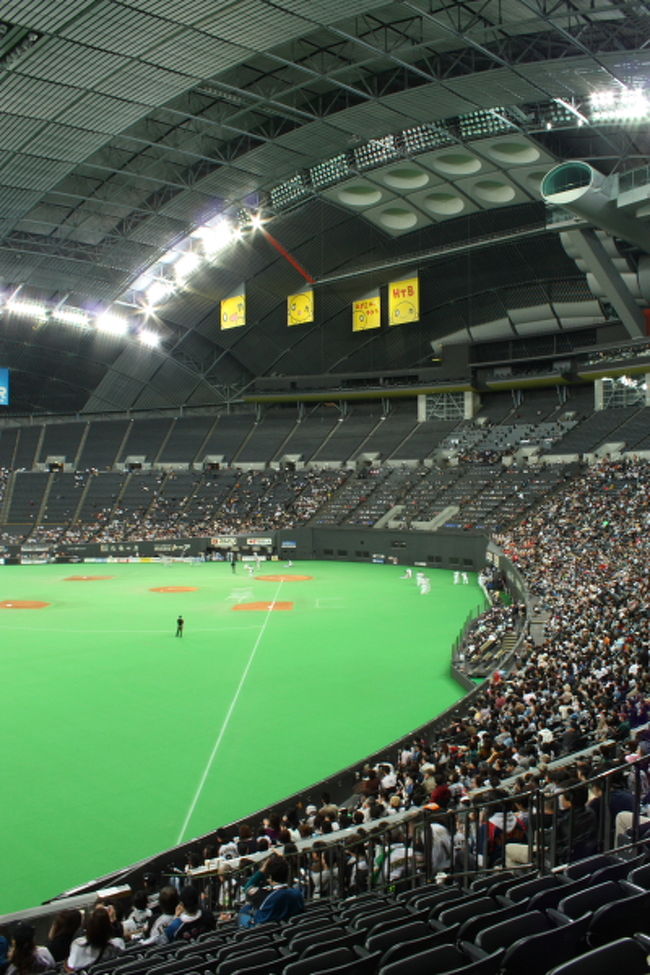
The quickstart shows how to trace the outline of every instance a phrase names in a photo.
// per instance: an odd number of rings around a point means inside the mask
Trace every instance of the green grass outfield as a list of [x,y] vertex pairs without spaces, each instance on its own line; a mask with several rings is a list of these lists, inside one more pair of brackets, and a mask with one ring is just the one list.
[[[263,565],[259,574],[306,574],[310,581],[267,582],[249,577],[240,564],[234,577],[228,564],[57,565],[1,568],[0,601],[41,600],[51,604],[40,610],[0,609],[3,687],[0,723],[3,746],[1,824],[3,877],[0,912],[20,909],[262,808],[354,762],[435,716],[463,694],[449,675],[450,647],[468,613],[483,601],[473,574],[470,585],[452,585],[452,572],[427,569],[433,591],[421,597],[414,581],[401,580],[401,567],[349,563],[303,562],[287,570],[282,562]],[[237,602],[291,601],[292,611],[233,611]],[[155,586],[197,586],[197,591],[175,594],[151,592]],[[174,638],[177,613],[187,620],[183,639]],[[104,581],[66,581],[72,575],[108,575]]]

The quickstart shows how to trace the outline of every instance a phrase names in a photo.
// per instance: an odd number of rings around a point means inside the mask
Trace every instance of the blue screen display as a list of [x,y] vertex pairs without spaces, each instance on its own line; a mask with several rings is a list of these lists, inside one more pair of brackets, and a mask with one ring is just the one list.
[[0,406],[4,406],[9,405],[9,370],[6,368],[0,368]]

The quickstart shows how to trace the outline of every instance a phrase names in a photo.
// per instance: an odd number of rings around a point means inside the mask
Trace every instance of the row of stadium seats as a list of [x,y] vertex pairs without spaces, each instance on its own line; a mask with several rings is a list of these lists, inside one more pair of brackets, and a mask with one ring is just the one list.
[[304,461],[344,462],[366,456],[384,461],[421,461],[434,455],[438,448],[468,455],[514,451],[523,446],[538,447],[541,453],[581,454],[592,451],[608,441],[623,442],[629,451],[649,448],[648,419],[650,409],[636,406],[594,412],[580,423],[573,417],[557,416],[550,421],[522,422],[519,416],[509,417],[495,425],[477,425],[475,421],[433,419],[422,422],[399,412],[385,416],[352,414],[337,421],[336,416],[279,416],[269,413],[259,420],[252,414],[233,414],[33,423],[3,428],[0,432],[0,467],[25,471],[57,459],[79,470],[107,470],[136,458],[144,464],[201,464],[209,457],[218,458],[225,464],[269,463],[290,456]]
[[477,879],[468,886],[432,884],[407,888],[395,895],[371,892],[341,901],[315,902],[283,924],[271,923],[239,931],[232,922],[220,923],[216,931],[199,935],[195,942],[143,948],[135,943],[123,956],[95,967],[95,975],[313,975],[338,972],[378,975],[573,975],[599,975],[626,961],[626,975],[644,972],[650,940],[650,861],[644,852],[629,860],[613,856],[598,856],[572,864],[561,872],[543,875],[498,873]]

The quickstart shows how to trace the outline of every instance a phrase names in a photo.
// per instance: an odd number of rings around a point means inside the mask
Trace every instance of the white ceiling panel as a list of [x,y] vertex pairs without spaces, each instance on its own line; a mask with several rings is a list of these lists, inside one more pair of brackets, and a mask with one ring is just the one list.
[[217,40],[212,36],[197,31],[183,30],[161,44],[157,44],[147,51],[146,61],[172,69],[182,68],[183,71],[203,79],[207,79],[241,62],[249,53],[242,48],[225,40]]
[[86,88],[91,87],[127,63],[128,59],[111,52],[103,51],[58,37],[49,37],[24,55],[20,62],[20,73],[51,81],[68,84],[78,88]]
[[19,149],[32,140],[38,131],[43,129],[45,123],[41,120],[18,115],[4,114],[0,112],[0,146],[6,150]]
[[53,117],[60,111],[65,109],[79,98],[79,91],[73,88],[13,73],[4,78],[1,91],[2,97],[1,107],[3,112],[20,115],[27,115],[37,118],[48,120]]
[[61,34],[70,39],[132,57],[142,56],[149,49],[173,36],[179,29],[173,22],[154,17],[120,3],[115,3],[110,0],[100,0],[90,5],[87,11],[61,30]]
[[195,26],[201,30],[227,40],[237,38],[237,42],[252,50],[266,50],[277,44],[285,43],[293,37],[302,35],[312,25],[300,17],[293,15],[277,6],[273,6],[261,0],[239,0],[215,11],[211,5],[205,4],[205,17]]
[[9,164],[0,168],[0,183],[24,189],[31,189],[46,190],[50,188],[67,173],[69,167],[66,162],[57,162],[44,158],[22,154],[14,154]]
[[25,189],[23,190],[12,187],[4,186],[0,186],[0,213],[6,218],[16,218],[21,216],[38,202],[40,193]]
[[107,138],[106,134],[94,132],[84,129],[51,123],[45,126],[41,125],[40,131],[27,141],[23,146],[32,154],[58,160],[78,161],[86,158],[104,144]]
[[68,22],[72,20],[82,11],[88,7],[88,0],[66,0],[57,4],[51,0],[3,0],[0,11],[3,20],[15,24],[45,32],[52,33]]
[[94,86],[97,91],[118,97],[129,98],[136,94],[139,102],[154,106],[171,99],[194,85],[198,78],[170,71],[154,65],[133,61],[125,65],[118,71]]
[[57,121],[73,126],[77,126],[109,134],[118,133],[147,113],[148,106],[120,100],[94,92],[90,92],[78,98],[76,102],[59,115]]

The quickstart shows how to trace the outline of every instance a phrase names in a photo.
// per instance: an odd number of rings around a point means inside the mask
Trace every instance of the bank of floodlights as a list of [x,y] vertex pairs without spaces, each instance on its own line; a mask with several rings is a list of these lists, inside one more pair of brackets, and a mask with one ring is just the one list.
[[50,319],[55,322],[84,330],[90,329],[91,317],[85,310],[69,306],[58,306],[50,312]]
[[403,155],[399,139],[393,133],[382,137],[370,140],[369,142],[355,148],[353,152],[356,169],[360,171],[374,168],[399,158]]
[[636,124],[650,121],[650,98],[648,92],[639,87],[622,87],[618,89],[610,89],[593,93],[589,99],[589,114],[592,122],[619,124]]
[[107,309],[99,313],[95,319],[95,327],[99,332],[116,337],[126,336],[129,331],[130,323],[127,317],[116,312],[111,309]]
[[349,160],[346,153],[340,153],[332,157],[316,164],[309,169],[309,174],[312,185],[315,189],[322,189],[337,183],[349,176],[351,171]]

